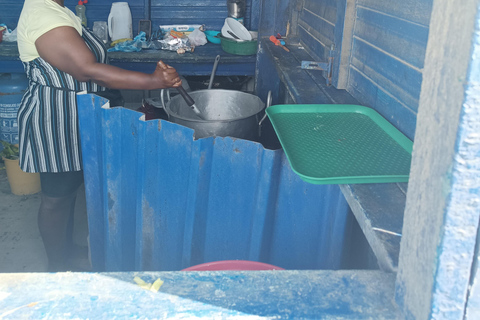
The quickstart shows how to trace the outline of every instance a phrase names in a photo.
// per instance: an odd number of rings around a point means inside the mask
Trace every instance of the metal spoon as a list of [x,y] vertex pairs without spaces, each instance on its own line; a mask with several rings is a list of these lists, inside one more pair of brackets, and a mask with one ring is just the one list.
[[193,99],[186,91],[182,86],[178,87],[177,88],[177,89],[184,99],[188,106],[192,108],[192,109],[197,115],[197,116],[203,120],[204,118],[202,114],[195,104],[195,102]]
[[215,59],[215,61],[213,67],[212,74],[211,74],[208,86],[208,89],[211,89],[212,87],[214,78],[218,64],[220,59],[220,55],[217,55]]

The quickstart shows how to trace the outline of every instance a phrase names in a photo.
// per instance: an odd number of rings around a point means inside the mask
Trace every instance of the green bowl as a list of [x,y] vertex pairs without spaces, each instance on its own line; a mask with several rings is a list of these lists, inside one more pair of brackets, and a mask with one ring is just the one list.
[[221,41],[221,45],[223,50],[228,53],[238,55],[253,55],[257,53],[257,47],[258,43],[257,39],[251,40],[252,41],[236,40],[227,38],[220,34],[218,36]]

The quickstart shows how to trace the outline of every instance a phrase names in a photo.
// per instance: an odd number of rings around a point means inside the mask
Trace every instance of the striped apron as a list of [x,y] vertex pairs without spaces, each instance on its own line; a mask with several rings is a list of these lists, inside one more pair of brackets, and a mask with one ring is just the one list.
[[[78,171],[82,169],[82,163],[76,97],[78,91],[98,92],[106,89],[92,82],[81,82],[76,80],[70,75],[54,67],[40,57],[28,62],[23,62],[26,74],[29,80],[29,86],[22,100],[18,113],[20,156],[20,168],[26,172],[59,172]],[[82,37],[86,44],[94,54],[98,62],[106,63],[106,49],[101,41],[83,26]]]

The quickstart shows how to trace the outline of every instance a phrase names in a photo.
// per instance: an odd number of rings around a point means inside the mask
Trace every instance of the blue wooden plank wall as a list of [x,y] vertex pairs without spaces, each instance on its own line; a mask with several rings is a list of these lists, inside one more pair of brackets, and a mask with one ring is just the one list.
[[337,2],[342,0],[305,0],[304,5],[300,13],[298,23],[298,35],[304,45],[311,55],[315,57],[318,61],[322,61],[328,57],[330,47],[335,41],[335,31],[337,20]]
[[[178,24],[205,24],[208,29],[215,30],[220,30],[224,23],[225,18],[228,16],[226,0],[207,0],[203,1],[193,0],[178,0],[174,2],[170,2],[162,0],[151,0],[151,14],[152,26]],[[259,0],[246,0],[247,2],[245,17],[245,26],[251,30],[258,30]]]
[[425,53],[428,36],[428,30],[432,0],[410,0],[406,1],[384,0],[358,0],[356,4],[356,19],[354,28],[352,50],[349,71],[349,77],[347,90],[362,104],[375,109],[412,140],[414,136]]
[[[10,0],[0,0],[0,23],[5,23],[8,27],[12,29],[16,27],[20,13],[23,7],[24,1]],[[91,0],[86,5],[86,14],[89,28],[93,28],[93,21],[107,21],[107,20],[111,7],[113,1],[107,0]],[[142,19],[148,19],[149,0],[126,0],[123,2],[128,2],[132,15],[132,21],[134,36],[138,31],[138,22]],[[65,0],[65,5],[75,13],[75,7],[78,3],[78,1],[72,0]]]
[[6,24],[10,29],[14,29],[17,25],[19,16],[23,6],[23,1],[13,0],[0,0],[0,23]]
[[[183,0],[172,2],[161,0],[126,0],[129,4],[132,15],[134,36],[138,33],[138,22],[142,19],[152,19],[152,28],[156,28],[160,25],[179,24],[205,24],[207,28],[211,29],[220,30],[227,15],[227,11],[226,0],[209,0],[205,1]],[[0,0],[0,23],[5,23],[8,27],[12,29],[16,27],[18,20],[24,1],[12,0]],[[107,21],[108,16],[113,1],[105,0],[91,0],[86,5],[86,14],[89,28],[93,28],[93,21]],[[245,24],[249,30],[258,30],[259,11],[260,0],[246,0],[247,4],[245,18]],[[74,12],[78,1],[74,0],[66,0],[64,4]]]
[[[94,21],[108,21],[108,17],[113,1],[109,0],[90,0],[86,5],[86,13],[88,25],[92,29]],[[132,16],[133,35],[135,36],[138,32],[138,24],[139,20],[144,19],[148,19],[148,4],[149,0],[129,0],[125,1],[121,0],[124,2],[128,2]],[[73,11],[75,12],[75,7],[79,1],[71,0],[65,0],[65,4]]]

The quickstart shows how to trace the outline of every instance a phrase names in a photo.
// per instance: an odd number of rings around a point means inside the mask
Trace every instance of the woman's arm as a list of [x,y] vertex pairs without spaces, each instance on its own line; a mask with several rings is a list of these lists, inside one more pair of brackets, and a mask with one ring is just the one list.
[[102,86],[114,89],[128,89],[149,90],[172,87],[177,87],[181,85],[181,81],[175,69],[159,61],[155,71],[151,74],[126,70],[109,65],[97,62],[94,55],[87,46],[82,38],[74,28],[65,26],[52,29],[38,38],[35,43],[39,56],[55,67],[73,76],[76,80],[83,81],[92,81]]

